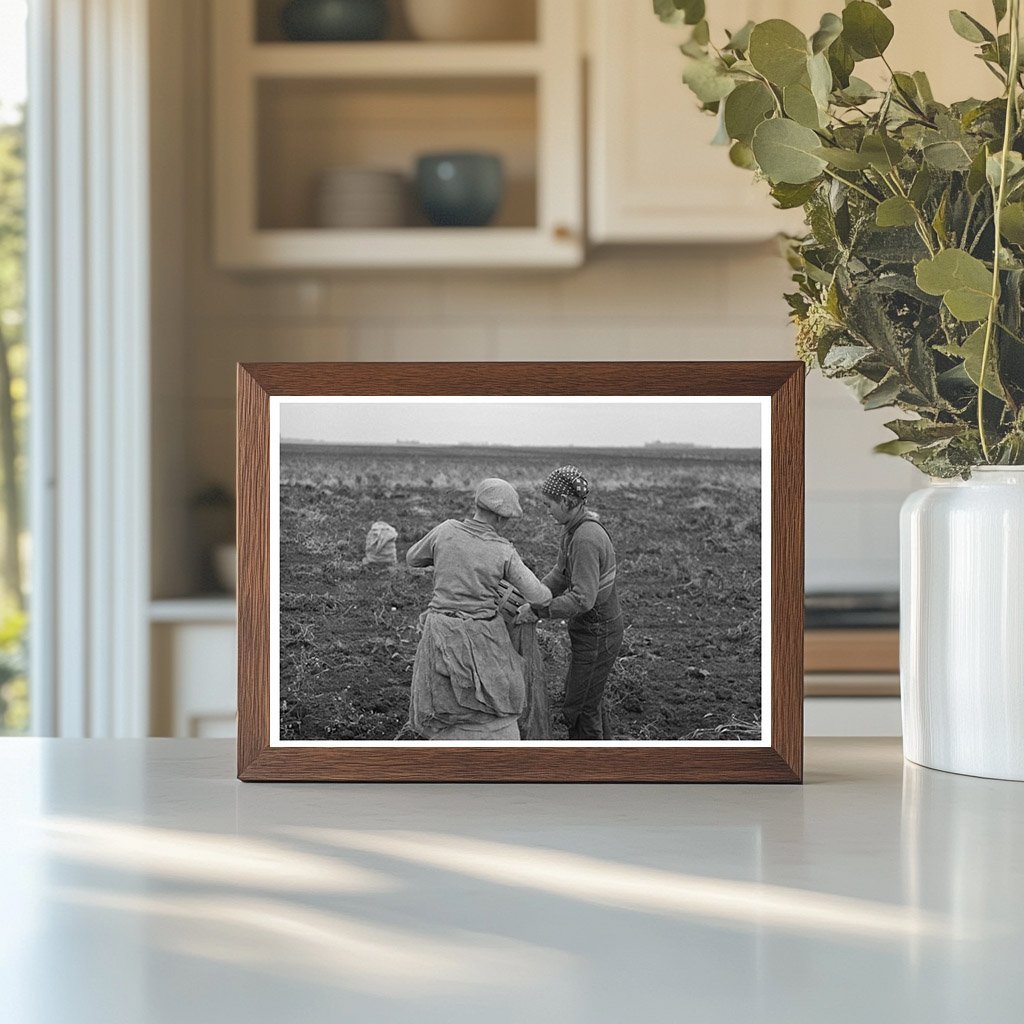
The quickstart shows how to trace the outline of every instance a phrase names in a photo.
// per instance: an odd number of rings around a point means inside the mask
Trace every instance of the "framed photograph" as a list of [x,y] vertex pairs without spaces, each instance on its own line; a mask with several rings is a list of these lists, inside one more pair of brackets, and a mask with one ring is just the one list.
[[800,782],[802,775],[803,525],[803,365],[797,362],[543,363],[331,363],[245,364],[238,367],[238,776],[244,781]]

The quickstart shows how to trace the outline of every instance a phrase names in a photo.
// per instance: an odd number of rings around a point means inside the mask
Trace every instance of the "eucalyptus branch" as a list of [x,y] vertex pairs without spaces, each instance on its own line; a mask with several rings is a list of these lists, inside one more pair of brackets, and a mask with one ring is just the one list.
[[905,107],[920,117],[925,119],[925,123],[932,124],[927,119],[927,114],[905,90],[900,85],[896,79],[896,73],[884,55],[882,53],[881,58],[890,75],[890,88],[896,91]]
[[882,201],[855,183],[848,180],[836,174],[826,167],[823,171],[827,176],[864,196],[877,206]]
[[1016,117],[1016,91],[1018,86],[1019,64],[1019,26],[1020,0],[1010,0],[1010,13],[1009,31],[1011,48],[1006,100],[1006,109],[998,190],[995,197],[994,226],[995,237],[991,294],[979,375],[978,392],[978,424],[982,451],[987,462],[991,463],[992,459],[984,418],[984,402],[986,377],[991,353],[993,334],[998,315],[998,310],[1001,262],[1002,216],[1006,195],[1007,172],[1013,134],[1013,124]]
[[776,93],[775,89],[769,80],[761,74],[755,70],[752,74],[758,80],[765,86],[772,97],[774,103],[777,116],[784,117],[784,111],[780,97]]
[[964,229],[963,236],[960,240],[962,249],[967,241],[967,236],[974,213],[977,201],[978,192],[971,196],[967,212],[964,223]]
[[[711,84],[749,85],[728,101],[737,132],[750,123],[762,144],[749,152],[751,170],[775,184],[772,191],[784,206],[801,205],[812,230],[790,253],[795,293],[788,295],[801,356],[826,376],[848,380],[865,406],[892,405],[914,419],[890,425],[901,444],[888,448],[929,475],[952,478],[986,463],[1024,462],[1024,331],[1014,307],[1021,269],[1019,239],[1024,182],[1019,154],[1024,154],[1024,50],[1020,37],[1024,0],[996,0],[998,43],[980,23],[953,17],[955,31],[971,42],[980,39],[985,64],[1002,83],[979,100],[934,106],[925,81],[914,71],[896,72],[884,52],[895,34],[885,0],[854,5],[842,28],[845,43],[856,55],[869,52],[890,75],[887,86],[865,97],[833,86],[825,103],[817,79],[822,53],[849,62],[834,38],[815,49],[800,28],[778,17],[752,25],[748,49],[737,58],[719,47],[687,47],[703,65],[686,82],[699,99],[712,93]],[[807,96],[801,94],[788,104],[785,83],[799,81],[826,107],[816,118]],[[655,0],[661,19],[674,22],[692,0]],[[968,176],[962,154],[973,156]]]
[[968,252],[973,253],[993,218],[993,214],[987,214],[983,220],[981,225],[968,249]]
[[941,243],[936,235],[933,246],[932,229],[915,203],[911,201],[898,176],[898,172],[894,169],[890,176],[882,175],[883,179],[888,181],[899,197],[903,198],[911,206],[917,222],[916,227],[918,233],[932,257],[936,254],[936,245],[941,250]]

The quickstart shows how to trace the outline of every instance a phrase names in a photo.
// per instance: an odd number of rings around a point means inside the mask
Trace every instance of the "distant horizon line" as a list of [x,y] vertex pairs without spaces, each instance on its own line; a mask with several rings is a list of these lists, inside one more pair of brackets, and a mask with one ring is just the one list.
[[574,444],[550,445],[532,445],[501,442],[442,442],[406,440],[397,440],[392,442],[372,441],[340,441],[304,438],[288,438],[280,437],[279,444],[292,444],[330,445],[345,447],[422,447],[445,448],[513,448],[545,451],[554,450],[599,448],[603,449],[616,448],[628,449],[647,448],[675,449],[724,448],[735,450],[760,450],[762,445],[737,445],[691,442],[671,442],[653,441],[627,445],[605,444],[582,445]]

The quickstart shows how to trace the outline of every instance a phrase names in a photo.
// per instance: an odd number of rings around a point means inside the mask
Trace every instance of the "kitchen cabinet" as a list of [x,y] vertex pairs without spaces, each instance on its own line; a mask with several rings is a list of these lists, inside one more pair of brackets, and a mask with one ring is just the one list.
[[[615,0],[588,0],[588,221],[592,243],[753,241],[804,228],[801,211],[776,211],[764,183],[754,182],[750,173],[730,164],[726,148],[710,145],[717,123],[698,109],[696,101],[680,80],[684,63],[677,46],[688,37],[689,27],[663,25],[652,13],[650,3]],[[971,45],[954,34],[943,8],[924,0],[902,0],[885,11],[895,24],[895,37],[887,56],[895,67],[928,72],[937,98],[943,101],[996,94],[998,83],[973,56]],[[748,20],[786,18],[809,34],[816,29],[822,12],[844,6],[817,0],[709,0],[707,7],[713,38],[722,38],[723,28],[738,29]],[[857,74],[879,85],[888,75],[881,61],[859,63]],[[987,24],[993,20],[989,0],[970,0],[958,5]]]
[[[624,3],[620,0],[588,0],[588,226],[592,243],[759,241],[785,231],[798,231],[803,222],[799,212],[774,210],[766,184],[754,182],[750,173],[730,164],[727,148],[710,145],[717,123],[698,109],[695,99],[680,79],[685,62],[677,47],[689,36],[689,27],[664,25],[653,15],[650,3]],[[748,20],[782,16],[801,24],[816,24],[821,0],[744,0],[727,4],[708,3],[708,16],[716,38],[724,28],[737,29]]]
[[150,608],[151,636],[151,735],[185,738],[221,738],[234,736],[236,719],[236,612],[234,599],[226,597],[216,597],[153,601]]
[[[217,265],[231,269],[382,267],[529,267],[578,265],[583,259],[581,53],[578,6],[565,0],[536,0],[535,39],[486,42],[433,43],[401,37],[370,42],[292,42],[279,38],[276,0],[220,0],[211,6],[213,40],[212,115],[214,246]],[[417,156],[427,151],[492,151],[503,159],[506,182],[504,201],[493,225],[479,228],[430,227],[411,201],[402,227],[352,229],[318,226],[313,197],[324,174],[341,167],[393,171],[411,179]]]
[[805,631],[804,661],[805,679],[805,734],[823,736],[895,736],[901,734],[902,728],[899,694],[899,636],[896,628],[816,628]]

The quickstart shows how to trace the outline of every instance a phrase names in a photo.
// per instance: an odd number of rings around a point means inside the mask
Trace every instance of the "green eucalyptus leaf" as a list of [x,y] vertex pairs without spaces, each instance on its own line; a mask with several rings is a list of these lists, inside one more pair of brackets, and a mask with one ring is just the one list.
[[811,90],[809,81],[803,81],[787,86],[783,90],[783,106],[787,117],[799,124],[811,129],[817,129],[824,126],[824,120],[817,102]]
[[725,71],[717,60],[707,59],[690,59],[684,71],[683,81],[704,104],[717,102],[728,96],[736,86],[734,79]]
[[819,178],[826,165],[825,161],[814,152],[820,146],[820,139],[814,131],[785,118],[775,118],[758,124],[753,136],[752,147],[758,165],[771,183],[803,184]]
[[901,72],[895,72],[892,77],[892,84],[896,89],[900,97],[904,102],[920,106],[921,99],[918,93],[917,85],[912,76]]
[[940,402],[940,397],[934,356],[927,341],[918,331],[910,340],[907,367],[907,373],[916,389],[924,399],[924,404],[933,406]]
[[[1016,181],[1024,174],[1024,157],[1012,150],[1006,154],[1006,180],[1008,188],[1012,190]],[[991,188],[996,191],[999,187],[1003,166],[1003,155],[1001,151],[990,155],[986,162],[986,176]]]
[[705,18],[705,0],[653,0],[654,13],[665,23],[695,25]]
[[839,38],[843,30],[843,23],[841,18],[831,13],[826,13],[821,16],[819,29],[811,38],[812,53],[817,55],[828,49],[835,40]]
[[1000,35],[995,43],[987,42],[981,46],[978,56],[985,61],[999,68],[1008,74],[1009,68],[1010,38],[1008,32]]
[[771,194],[779,209],[791,209],[802,207],[816,192],[818,185],[817,180],[797,185],[783,182],[772,185]]
[[823,114],[822,126],[826,125],[831,92],[833,88],[833,78],[826,54],[820,54],[811,57],[807,63],[807,72],[811,91],[819,109]]
[[964,429],[961,424],[953,423],[942,423],[923,418],[916,420],[895,420],[885,424],[886,428],[895,434],[899,440],[916,442],[920,444],[928,444],[954,437],[961,433]]
[[874,352],[870,347],[856,345],[838,344],[833,342],[824,353],[819,352],[819,362],[823,370],[833,373],[841,373],[853,370],[859,367]]
[[850,84],[851,76],[855,66],[855,55],[841,36],[831,44],[827,51],[828,60],[837,88],[844,89]]
[[[970,123],[969,118],[976,118],[984,109],[988,101],[983,101],[972,97],[965,100],[956,102],[950,106],[951,115],[960,119],[962,125],[969,126]],[[999,106],[1002,107],[1002,101],[999,101]]]
[[805,206],[805,217],[815,242],[830,255],[838,253],[842,248],[839,238],[833,208],[827,197],[818,192]]
[[728,146],[732,143],[724,122],[724,111],[721,104],[717,113],[717,127],[716,132],[711,141],[711,145],[720,146]]
[[971,160],[965,184],[970,195],[975,196],[985,185],[987,180],[986,173],[986,168],[988,156],[988,151],[986,147],[982,147]]
[[748,144],[741,141],[735,141],[731,147],[729,153],[729,157],[732,164],[736,166],[747,170],[756,171],[758,167],[753,151]]
[[898,142],[887,136],[872,133],[864,137],[861,146],[860,153],[867,158],[871,166],[882,173],[892,173],[903,159],[904,151]]
[[[959,346],[939,346],[938,351],[953,358],[963,360],[963,369],[976,387],[980,387],[986,329],[985,325],[981,325]],[[990,344],[989,358],[985,371],[985,391],[1004,401],[1006,397],[1005,391],[999,379],[996,363],[997,355],[994,339]]]
[[853,0],[843,10],[843,38],[857,56],[863,59],[880,57],[885,51],[893,37],[894,29],[893,24],[879,8],[865,0]]
[[751,79],[755,79],[761,82],[761,77],[753,66],[748,60],[742,59],[736,59],[730,67],[730,72],[736,75],[742,74],[747,76]]
[[752,30],[747,56],[757,71],[773,84],[782,87],[796,83],[805,73],[809,52],[807,39],[795,26],[781,19],[771,19],[756,25]]
[[911,201],[918,206],[922,205],[930,192],[935,176],[927,164],[922,164],[914,179],[908,194]]
[[989,297],[973,288],[963,288],[949,291],[944,295],[944,302],[954,317],[965,323],[974,322],[987,318],[990,302]]
[[950,199],[950,193],[947,188],[943,193],[931,223],[941,246],[947,246],[949,242],[949,237],[946,227],[946,223]]
[[910,200],[897,196],[887,199],[879,204],[875,212],[875,224],[881,228],[910,226],[916,223],[917,215],[914,207]]
[[955,32],[963,38],[973,43],[981,44],[987,41],[992,43],[996,37],[979,22],[964,11],[949,10],[949,20]]
[[952,171],[959,171],[968,170],[971,166],[971,158],[961,143],[943,140],[926,143],[922,148],[922,155],[928,163],[939,170]]
[[725,101],[725,126],[731,138],[749,145],[756,127],[775,111],[775,100],[769,88],[761,82],[748,82],[738,85]]
[[818,147],[813,153],[826,161],[831,165],[845,171],[853,171],[864,170],[871,166],[870,160],[866,156],[854,151],[840,148],[828,147]]
[[852,105],[858,105],[877,98],[880,94],[870,84],[855,76],[850,76],[847,86],[839,91],[842,99]]
[[981,260],[960,249],[946,249],[930,259],[922,260],[915,268],[918,287],[929,295],[941,295],[952,315],[963,322],[971,322],[986,318],[989,310],[992,273]]
[[912,77],[917,88],[918,94],[926,104],[930,104],[934,103],[934,96],[926,72],[918,71],[913,73]]
[[883,443],[876,444],[873,449],[873,453],[901,456],[916,450],[921,446],[917,441],[901,440],[891,440]]
[[685,15],[683,10],[672,0],[653,0],[653,6],[654,12],[659,18],[663,22],[671,24],[682,22]]
[[683,0],[685,15],[684,22],[689,25],[696,25],[705,18],[706,11],[705,0]]
[[1004,239],[1019,246],[1024,246],[1024,203],[1015,203],[1007,205],[1003,210],[1001,217],[1001,234]]
[[896,403],[903,388],[902,382],[897,375],[893,375],[863,396],[861,402],[866,411],[890,406]]
[[751,33],[756,23],[753,21],[748,21],[743,27],[730,35],[729,41],[724,48],[739,53],[746,53],[749,47]]

